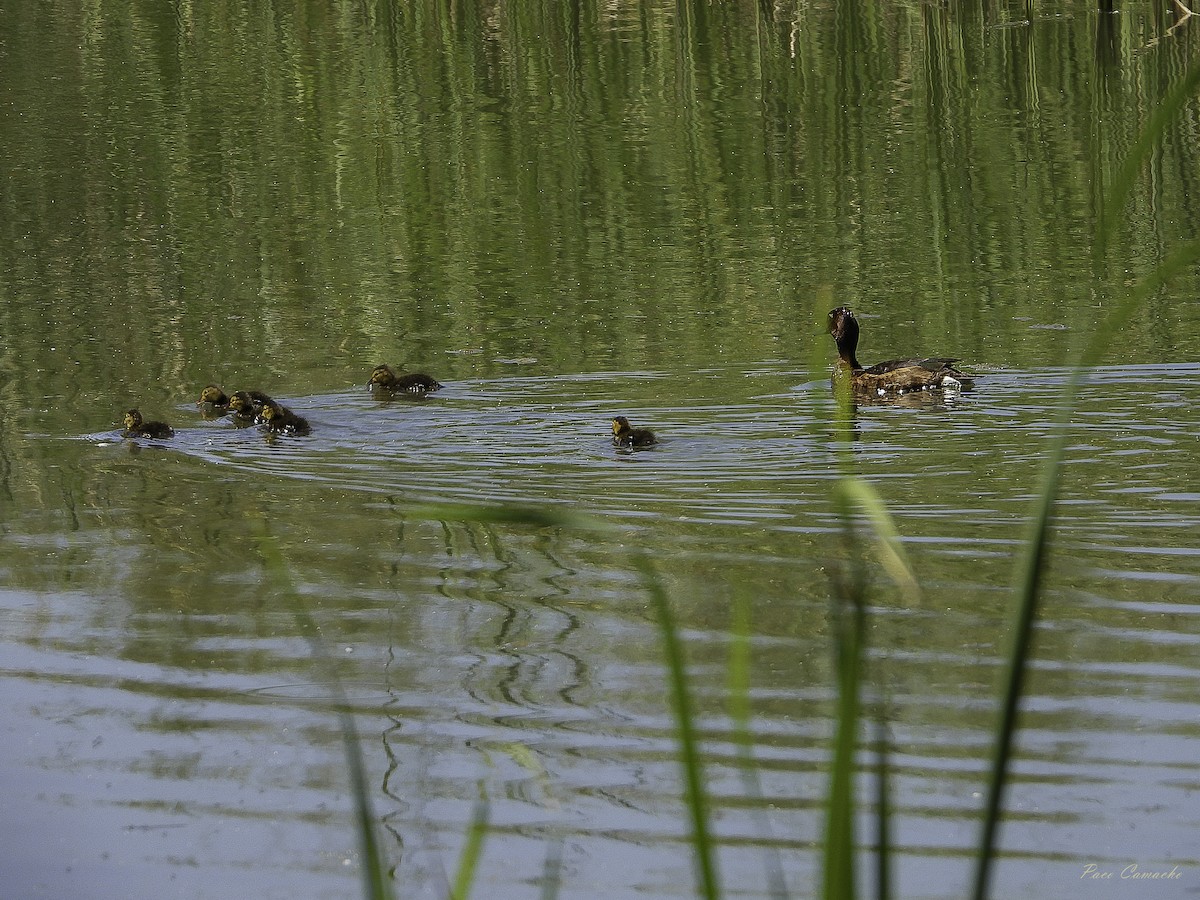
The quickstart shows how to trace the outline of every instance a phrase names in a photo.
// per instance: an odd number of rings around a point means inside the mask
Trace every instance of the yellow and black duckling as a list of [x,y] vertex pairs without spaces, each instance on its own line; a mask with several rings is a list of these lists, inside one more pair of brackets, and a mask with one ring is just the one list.
[[142,437],[158,439],[163,439],[172,437],[174,433],[173,429],[165,423],[160,421],[144,421],[139,409],[133,408],[127,411],[124,416],[124,437]]
[[269,433],[286,433],[303,436],[309,434],[311,429],[307,420],[272,400],[262,404],[261,417]]
[[224,408],[229,406],[229,398],[220,387],[214,384],[209,384],[203,388],[196,405],[204,407],[206,405],[216,408]]
[[220,387],[214,384],[204,386],[196,403],[202,416],[206,418],[215,418],[223,415],[228,411],[229,398]]
[[237,391],[229,399],[228,405],[234,420],[237,424],[253,424],[261,418],[264,405],[274,403],[273,399],[263,392],[250,390],[252,391]]
[[838,348],[839,357],[833,376],[835,384],[847,378],[853,392],[873,396],[899,395],[922,390],[954,390],[969,389],[972,385],[971,378],[955,368],[956,358],[913,358],[889,360],[864,368],[856,358],[859,329],[858,323],[850,308],[842,306],[830,311],[828,315],[828,329]]
[[617,447],[634,448],[650,447],[659,442],[652,431],[642,428],[633,428],[626,417],[622,416],[613,417],[612,424],[613,436],[612,441]]
[[423,394],[439,390],[443,386],[430,376],[422,373],[398,374],[389,366],[385,364],[380,364],[372,371],[368,386],[373,391],[382,391],[394,393],[401,392]]

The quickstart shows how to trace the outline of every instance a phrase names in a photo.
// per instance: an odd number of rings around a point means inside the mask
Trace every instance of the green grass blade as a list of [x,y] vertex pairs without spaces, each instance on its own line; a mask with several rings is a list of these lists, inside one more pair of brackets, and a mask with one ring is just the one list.
[[[1067,432],[1065,421],[1059,421],[1049,450],[1018,569],[1015,587],[1017,597],[1006,674],[984,811],[982,830],[976,857],[976,870],[972,897],[983,900],[987,894],[1005,788],[1018,721],[1019,707],[1032,648],[1033,627],[1049,549],[1049,531],[1050,517],[1057,492]],[[1074,393],[1072,389],[1069,399],[1073,403]]]
[[[1094,332],[1080,359],[1079,366],[1085,369],[1098,365],[1115,338],[1123,332],[1134,316],[1143,306],[1146,300],[1173,277],[1192,268],[1200,258],[1200,238],[1196,238],[1183,244],[1165,258],[1154,271],[1132,287],[1104,318]],[[1073,387],[1077,386],[1086,372],[1077,369],[1071,383]],[[1074,398],[1073,390],[1070,399]]]
[[846,475],[838,483],[836,489],[844,495],[843,508],[848,516],[850,507],[855,506],[866,517],[878,541],[880,562],[889,576],[901,590],[910,604],[919,601],[920,588],[906,554],[896,525],[884,501],[871,484],[856,476]]
[[[1018,561],[1014,583],[1015,604],[1007,669],[982,824],[972,896],[978,900],[987,898],[1001,812],[1027,669],[1032,651],[1032,639],[1050,546],[1051,518],[1059,486],[1062,463],[1079,389],[1088,371],[1100,363],[1116,336],[1120,335],[1148,298],[1172,277],[1194,266],[1200,258],[1200,237],[1177,248],[1150,274],[1122,296],[1095,329],[1070,377],[1053,426],[1054,432],[1048,450],[1022,554]],[[1114,217],[1151,145],[1162,134],[1170,117],[1176,114],[1200,84],[1200,62],[1172,90],[1152,116],[1124,167],[1118,185],[1122,200],[1109,199]],[[1101,245],[1107,238],[1104,232],[1097,240]],[[1111,219],[1103,226],[1111,232]]]
[[864,578],[853,550],[855,539],[852,520],[843,494],[842,517],[846,541],[851,547],[850,571],[846,577],[835,578],[831,604],[831,621],[834,633],[837,698],[834,718],[835,726],[829,781],[828,808],[824,848],[822,894],[825,900],[851,900],[856,896],[854,819],[855,815],[854,785],[856,748],[861,714],[861,677],[865,632]]
[[391,882],[384,857],[376,837],[375,819],[357,731],[352,716],[343,710],[339,715],[344,751],[350,771],[351,790],[355,801],[355,820],[361,858],[361,873],[363,881],[363,896],[372,900],[388,900],[392,897]]
[[769,894],[775,900],[784,900],[787,896],[786,881],[769,820],[763,808],[764,797],[754,757],[754,741],[751,727],[752,711],[750,700],[752,648],[751,641],[752,626],[749,599],[742,591],[733,598],[730,655],[728,670],[728,703],[741,781],[747,798],[750,802],[756,829],[764,845],[766,876]]
[[883,715],[885,704],[881,703],[876,718],[876,750],[878,765],[876,808],[876,841],[877,845],[876,864],[876,895],[879,900],[887,900],[891,895],[891,855],[890,752],[886,721]]
[[562,882],[562,852],[563,846],[561,838],[550,841],[543,867],[542,884],[540,895],[540,900],[556,900],[560,891]]
[[450,891],[451,900],[466,900],[469,896],[482,853],[488,827],[489,813],[489,805],[484,798],[474,804],[472,816]]
[[354,816],[361,860],[360,870],[363,886],[363,896],[369,900],[388,900],[392,897],[391,882],[385,859],[376,837],[375,817],[370,799],[370,793],[357,732],[352,716],[348,713],[349,703],[320,635],[320,630],[294,589],[292,578],[277,541],[268,531],[268,524],[264,521],[259,524],[256,545],[270,581],[289,597],[299,632],[304,635],[319,666],[325,670],[326,679],[338,708],[339,725],[349,772],[351,793],[354,801]]
[[685,788],[685,797],[692,824],[692,844],[696,857],[697,874],[701,896],[713,900],[720,896],[714,847],[709,828],[708,802],[694,725],[694,715],[687,679],[683,650],[668,597],[649,561],[639,554],[634,558],[642,575],[657,615],[668,671],[672,702],[675,713]]

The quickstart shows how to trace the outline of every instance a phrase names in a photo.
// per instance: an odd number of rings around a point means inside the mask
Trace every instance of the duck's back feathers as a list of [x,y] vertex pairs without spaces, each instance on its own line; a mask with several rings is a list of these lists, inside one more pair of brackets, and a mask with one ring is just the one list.
[[957,358],[931,358],[920,359],[912,358],[890,360],[875,364],[861,370],[864,374],[879,375],[905,368],[921,368],[931,372],[947,371],[958,372],[954,365],[961,360]]

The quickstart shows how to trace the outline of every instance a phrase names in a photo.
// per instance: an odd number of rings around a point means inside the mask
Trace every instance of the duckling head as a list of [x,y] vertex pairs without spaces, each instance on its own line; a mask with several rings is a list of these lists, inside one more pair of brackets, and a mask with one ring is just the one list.
[[380,364],[372,371],[368,385],[368,387],[377,385],[386,386],[394,382],[396,378],[395,372],[387,364]]
[[244,391],[236,391],[229,399],[229,406],[234,412],[243,417],[249,417],[257,414],[259,404],[256,404],[248,392]]
[[214,384],[209,384],[203,388],[197,404],[227,405],[229,400],[220,387]]

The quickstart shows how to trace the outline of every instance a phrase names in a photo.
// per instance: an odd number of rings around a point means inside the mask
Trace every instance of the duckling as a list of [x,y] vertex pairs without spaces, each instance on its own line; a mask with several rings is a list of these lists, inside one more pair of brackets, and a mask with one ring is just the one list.
[[228,408],[229,398],[218,385],[208,384],[203,389],[196,403],[203,418],[216,418],[225,414]]
[[263,392],[250,390],[252,391],[237,391],[230,397],[228,405],[237,424],[252,424],[260,419],[264,405],[275,401]]
[[287,433],[304,436],[310,433],[311,429],[307,420],[288,409],[273,401],[263,403],[260,415],[270,433]]
[[838,383],[848,378],[853,392],[877,396],[897,395],[920,390],[955,390],[968,389],[974,385],[971,378],[955,368],[956,358],[914,358],[890,360],[865,368],[857,361],[856,352],[859,335],[858,323],[851,310],[843,306],[830,311],[828,329],[838,347],[839,359],[834,370],[833,381]]
[[612,418],[613,444],[620,447],[639,448],[652,446],[657,443],[656,437],[652,431],[642,428],[632,428],[626,417],[622,416]]
[[422,373],[415,373],[398,375],[391,367],[385,364],[380,364],[372,371],[368,385],[372,390],[381,390],[391,392],[405,392],[422,394],[438,390],[443,386],[430,376]]
[[174,433],[172,428],[164,422],[156,421],[145,422],[139,410],[131,407],[124,415],[124,437],[142,437],[158,439],[163,439],[172,437]]
[[229,406],[229,397],[224,393],[220,387],[214,384],[208,384],[203,388],[201,393],[197,402],[197,406],[209,405],[215,408],[219,407],[222,408]]

